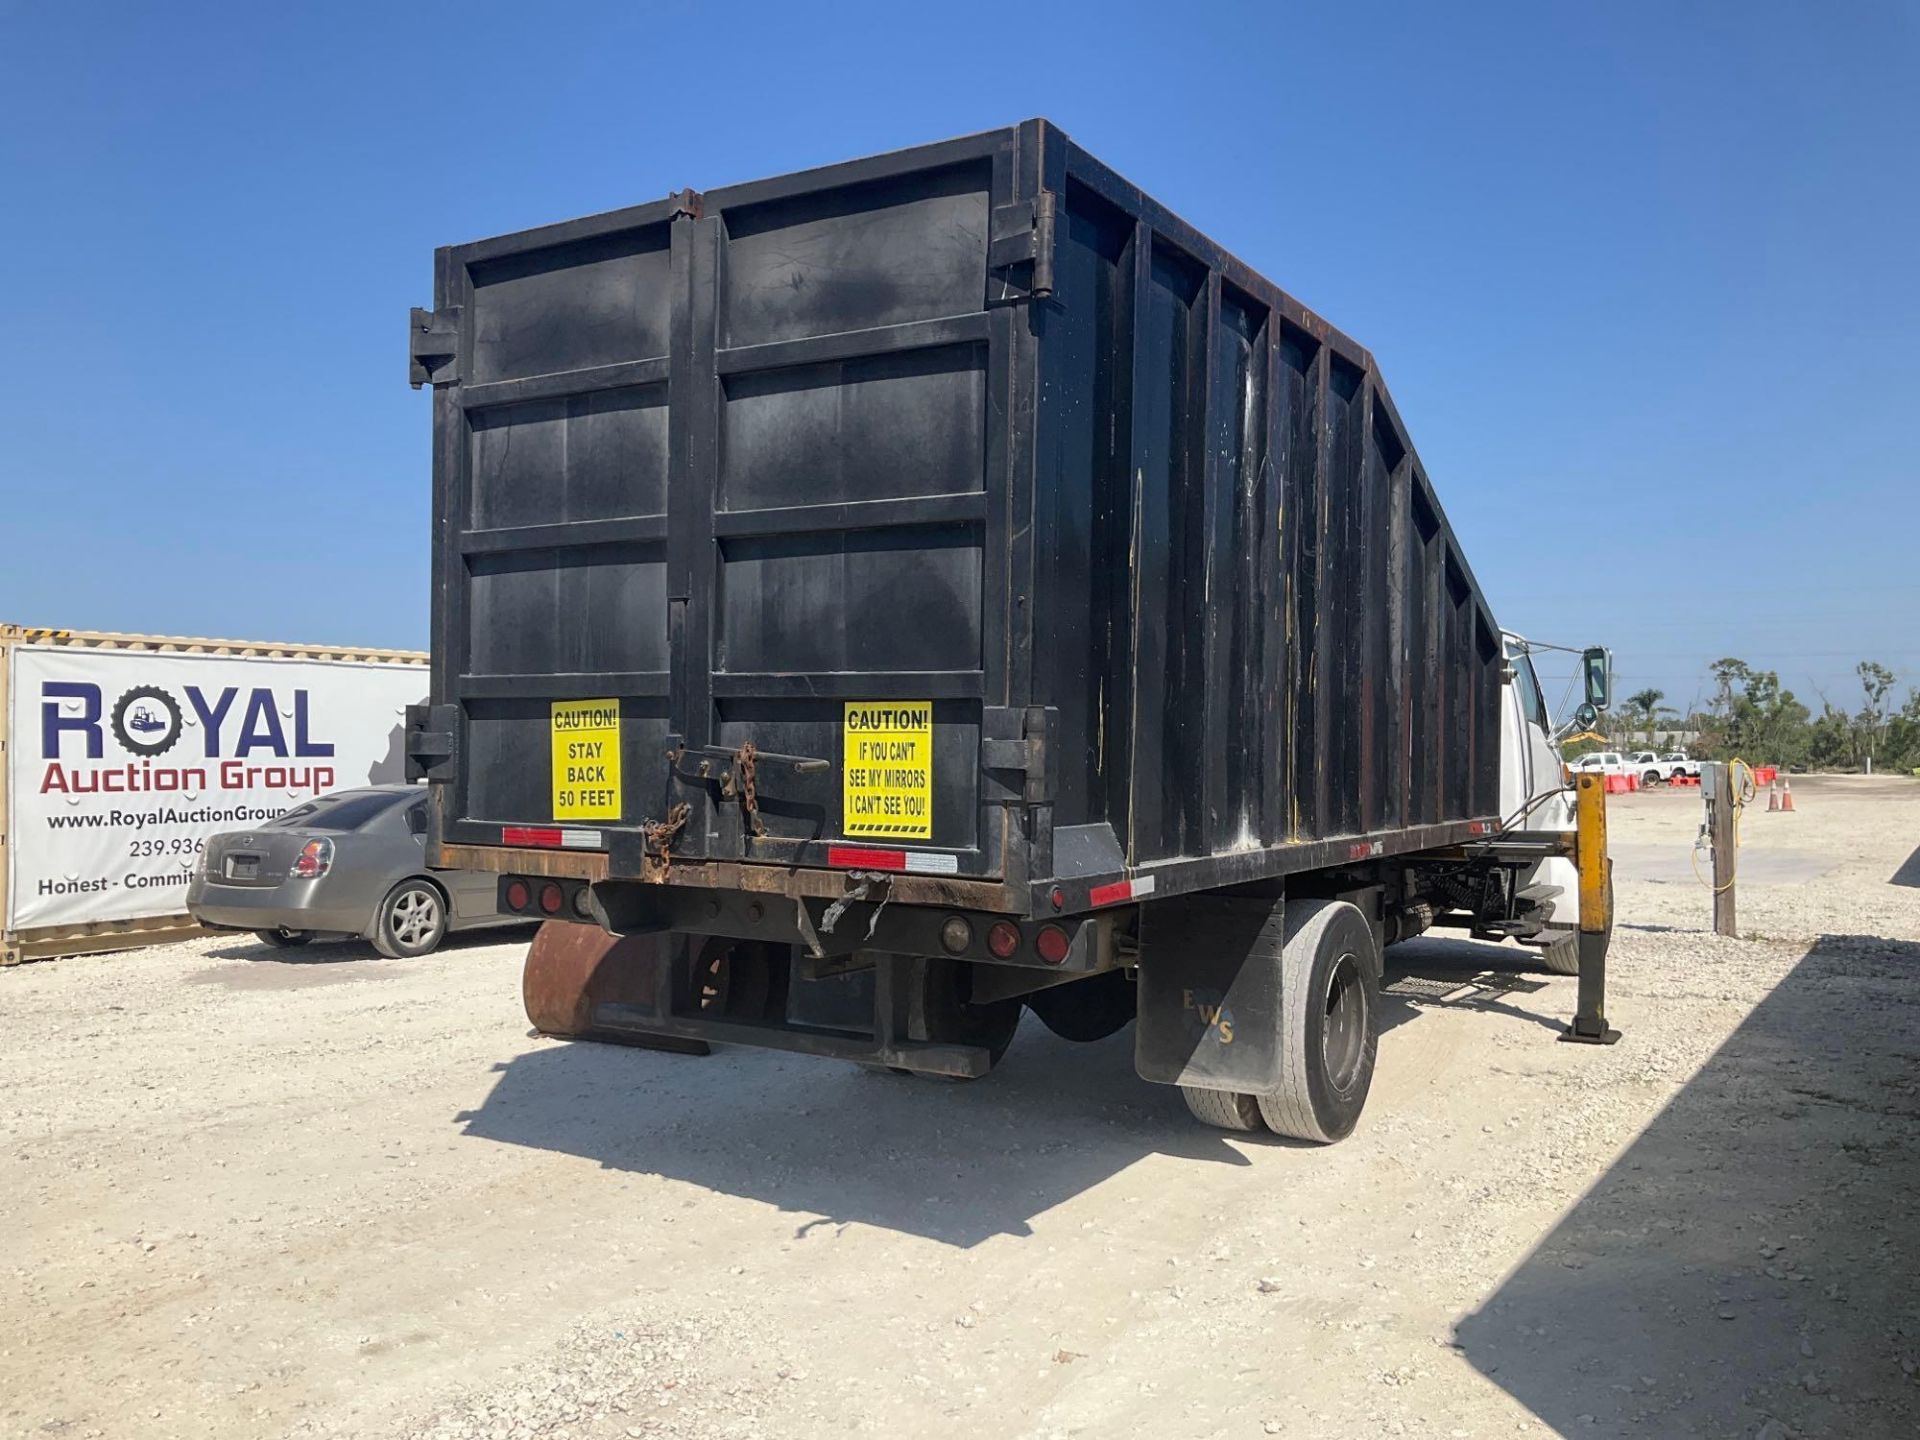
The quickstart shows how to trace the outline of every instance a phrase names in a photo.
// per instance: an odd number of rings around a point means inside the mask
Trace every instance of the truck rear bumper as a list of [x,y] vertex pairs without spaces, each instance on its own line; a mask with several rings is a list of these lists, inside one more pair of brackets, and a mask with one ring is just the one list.
[[615,936],[707,936],[788,946],[818,959],[872,952],[941,957],[948,961],[1046,974],[1050,979],[1088,974],[1114,965],[1119,912],[1030,919],[948,903],[933,905],[914,902],[893,890],[897,877],[847,874],[829,895],[795,895],[682,886],[622,880],[586,884],[573,878],[503,874],[498,884],[501,915],[596,925]]
[[[853,871],[730,862],[675,861],[667,874],[670,886],[797,898],[837,899],[848,891]],[[599,883],[612,879],[605,852],[442,844],[433,863],[438,867],[493,873],[556,877]],[[893,903],[940,906],[1010,914],[1025,913],[1025,893],[998,882],[934,875],[901,873],[888,876]]]

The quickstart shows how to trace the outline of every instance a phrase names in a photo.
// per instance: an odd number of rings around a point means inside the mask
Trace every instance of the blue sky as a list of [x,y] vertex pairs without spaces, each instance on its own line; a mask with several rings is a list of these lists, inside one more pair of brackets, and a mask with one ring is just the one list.
[[427,613],[428,402],[403,383],[406,308],[429,302],[433,246],[1043,115],[1373,350],[1501,623],[1546,639],[1613,644],[1622,683],[1690,701],[1719,654],[1775,668],[1806,699],[1858,704],[1853,662],[1871,655],[1920,684],[1920,512],[1913,433],[1920,422],[1920,9],[1890,0],[1849,3],[1048,6],[776,5],[32,5],[0,0],[0,617],[31,624],[397,646],[424,645]]

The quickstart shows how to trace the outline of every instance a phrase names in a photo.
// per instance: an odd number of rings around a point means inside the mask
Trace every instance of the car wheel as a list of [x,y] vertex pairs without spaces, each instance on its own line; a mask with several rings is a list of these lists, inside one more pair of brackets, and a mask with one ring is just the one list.
[[382,901],[371,941],[377,951],[388,958],[406,958],[428,954],[439,947],[445,936],[447,928],[446,901],[441,891],[429,881],[416,878],[400,882]]
[[1649,770],[1643,773],[1642,780],[1643,784],[1649,786],[1659,783],[1661,778],[1658,772],[1653,770]]
[[254,932],[257,938],[268,945],[278,948],[291,948],[307,944],[312,938],[312,932],[283,928],[279,928],[258,930]]

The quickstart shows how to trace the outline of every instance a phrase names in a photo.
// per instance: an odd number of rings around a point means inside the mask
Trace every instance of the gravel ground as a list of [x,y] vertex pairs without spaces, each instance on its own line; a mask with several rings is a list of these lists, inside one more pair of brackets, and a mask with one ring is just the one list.
[[1704,934],[1709,900],[1685,863],[1700,808],[1692,793],[1615,797],[1619,909],[1610,1015],[1627,1037],[1611,1050],[1554,1044],[1574,982],[1530,976],[1518,950],[1431,938],[1397,948],[1375,1092],[1358,1134],[1332,1150],[1226,1138],[1190,1123],[1176,1094],[1135,1080],[1126,1037],[1075,1048],[1030,1025],[987,1082],[947,1087],[742,1049],[698,1059],[529,1038],[516,994],[524,936],[469,941],[425,961],[381,962],[356,945],[276,953],[230,938],[0,971],[0,1436],[801,1437],[870,1433],[1054,1436],[1909,1436],[1920,1432],[1920,1306],[1914,1281],[1920,1061],[1920,783],[1829,780],[1796,784],[1797,815],[1749,814],[1739,941]]

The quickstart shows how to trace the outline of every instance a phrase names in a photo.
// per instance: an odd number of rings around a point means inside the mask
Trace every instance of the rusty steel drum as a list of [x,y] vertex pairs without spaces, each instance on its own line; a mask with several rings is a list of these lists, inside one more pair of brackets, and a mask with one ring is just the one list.
[[530,948],[523,971],[523,1000],[529,1021],[538,1032],[559,1038],[587,1039],[702,1055],[710,1052],[705,1042],[594,1028],[592,1019],[595,1006],[603,1002],[627,1002],[665,1010],[671,992],[672,964],[678,942],[672,935],[613,937],[595,926],[549,921],[541,926]]

